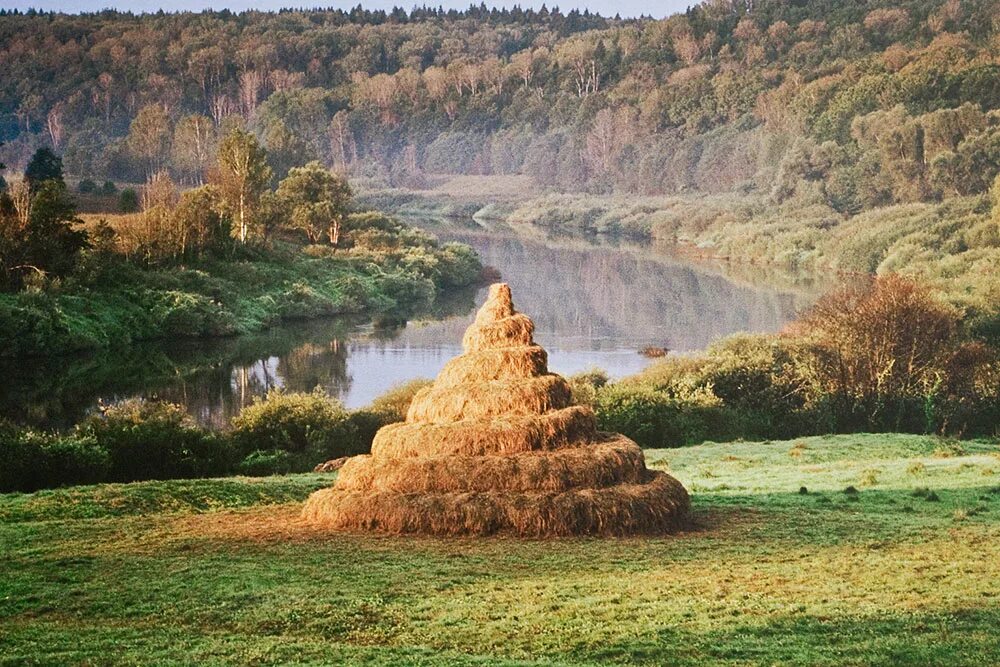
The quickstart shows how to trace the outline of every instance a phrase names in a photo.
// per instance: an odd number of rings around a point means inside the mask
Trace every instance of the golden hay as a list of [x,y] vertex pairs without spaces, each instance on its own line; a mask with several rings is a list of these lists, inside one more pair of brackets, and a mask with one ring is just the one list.
[[481,350],[461,355],[450,360],[438,375],[435,384],[440,387],[457,385],[472,382],[530,378],[547,374],[547,352],[538,345],[527,347],[515,347]]
[[492,285],[489,298],[463,337],[465,353],[449,362],[432,385],[416,392],[404,423],[385,426],[375,436],[371,455],[354,457],[343,466],[334,488],[318,491],[309,498],[302,513],[304,521],[335,529],[447,535],[505,533],[527,536],[656,534],[673,531],[684,524],[689,511],[689,498],[681,483],[666,474],[647,470],[641,448],[624,436],[597,433],[595,416],[589,407],[572,405],[571,389],[562,377],[547,372],[547,353],[532,342],[533,322],[514,310],[508,286]]
[[510,454],[539,450],[553,450],[590,441],[596,431],[596,422],[592,409],[587,406],[572,406],[536,416],[504,416],[488,421],[472,420],[436,424],[414,423],[395,423],[382,428],[376,433],[371,450],[372,457],[400,458],[416,456]]
[[533,337],[534,325],[530,318],[522,314],[515,315],[487,324],[473,324],[466,332],[463,337],[463,349],[468,352],[506,347],[529,346],[534,345]]
[[476,491],[564,491],[583,488],[598,488],[625,483],[641,483],[646,472],[642,451],[635,443],[622,436],[615,436],[603,442],[552,452],[528,452],[516,455],[465,456],[451,455],[399,459],[359,456],[351,458],[343,467],[337,482],[337,489],[348,491],[393,491],[403,493],[418,493]]
[[302,516],[306,521],[337,530],[448,535],[485,535],[502,533],[528,537],[585,535],[615,536],[670,533],[684,527],[690,506],[688,494],[678,481],[661,472],[649,472],[647,481],[640,484],[626,484],[597,489],[575,490],[561,493],[537,492],[408,493],[351,491],[329,488],[315,492],[307,501]]
[[474,323],[478,325],[487,324],[512,316],[516,313],[513,304],[511,291],[507,283],[497,283],[490,286],[486,302],[477,313]]
[[551,374],[527,379],[463,384],[449,387],[430,386],[419,391],[414,397],[407,414],[406,422],[449,422],[470,419],[483,419],[507,415],[539,414],[568,407],[572,401],[571,388],[561,376]]

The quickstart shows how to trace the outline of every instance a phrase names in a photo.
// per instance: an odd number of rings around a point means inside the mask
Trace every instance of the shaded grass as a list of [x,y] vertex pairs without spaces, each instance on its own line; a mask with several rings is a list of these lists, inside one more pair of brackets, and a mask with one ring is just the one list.
[[[100,664],[604,664],[991,664],[1000,656],[995,626],[1000,619],[999,563],[1000,489],[986,471],[1000,468],[996,441],[962,442],[965,452],[941,456],[941,441],[922,436],[862,435],[763,443],[708,444],[681,450],[648,450],[653,466],[665,465],[693,491],[695,528],[674,538],[605,540],[432,539],[322,533],[298,521],[299,501],[331,477],[308,475],[249,480],[154,483],[80,489],[0,498],[0,601],[0,664],[62,664],[85,661]],[[83,519],[76,508],[112,492],[130,511],[96,510]],[[861,487],[857,476],[875,467],[881,470],[872,486]],[[936,503],[912,492],[928,486],[941,498]],[[927,470],[917,476],[906,471],[915,460]],[[849,479],[859,493],[843,493]]]

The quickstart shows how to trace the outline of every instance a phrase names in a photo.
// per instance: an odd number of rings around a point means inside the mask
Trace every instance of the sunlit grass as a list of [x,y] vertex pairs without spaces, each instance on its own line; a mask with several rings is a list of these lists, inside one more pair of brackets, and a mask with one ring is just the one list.
[[994,440],[951,443],[923,436],[855,435],[778,442],[709,444],[685,449],[646,451],[651,466],[668,468],[693,491],[695,526],[688,533],[661,539],[523,541],[504,538],[451,540],[324,534],[298,522],[299,501],[332,478],[318,475],[90,487],[0,498],[0,664],[143,663],[588,664],[609,662],[651,664],[993,664],[1000,654],[995,628],[1000,619],[1000,486],[1000,448]]

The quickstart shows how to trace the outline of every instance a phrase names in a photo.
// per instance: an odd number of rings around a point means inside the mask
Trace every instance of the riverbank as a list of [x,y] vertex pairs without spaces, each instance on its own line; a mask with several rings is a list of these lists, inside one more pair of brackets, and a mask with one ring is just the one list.
[[1,614],[0,652],[12,663],[102,661],[113,643],[119,661],[171,663],[251,661],[436,665],[617,662],[690,665],[763,663],[824,664],[834,655],[842,663],[988,664],[1000,649],[994,628],[1000,620],[1000,599],[995,588],[1000,541],[999,448],[995,440],[961,443],[961,450],[934,438],[885,434],[825,437],[788,441],[707,444],[678,450],[646,450],[650,467],[670,470],[692,493],[694,528],[666,539],[517,541],[500,538],[456,540],[320,533],[298,522],[301,502],[314,490],[334,483],[334,474],[108,485],[0,496],[0,541],[9,546],[0,567],[7,606]]
[[759,194],[684,195],[655,197],[544,193],[527,187],[520,195],[513,194],[516,177],[463,177],[418,192],[365,187],[359,197],[404,215],[472,215],[476,220],[597,234],[622,235],[645,242],[672,245],[689,254],[739,264],[769,265],[793,271],[858,274],[898,272],[929,282],[947,299],[964,310],[970,322],[984,334],[1000,340],[1000,279],[994,267],[1000,266],[1000,228],[989,195],[953,197],[940,202],[888,206],[853,215],[840,213],[803,194],[778,205]]
[[197,262],[146,268],[114,257],[84,258],[79,274],[43,289],[0,294],[0,356],[13,357],[63,354],[76,351],[109,348],[147,340],[231,336],[258,332],[280,322],[350,314],[399,319],[429,307],[447,291],[468,287],[478,282],[482,266],[472,249],[458,244],[440,244],[429,236],[402,226],[385,247],[357,244],[346,251],[278,242],[269,248],[240,251],[239,256],[208,258]]

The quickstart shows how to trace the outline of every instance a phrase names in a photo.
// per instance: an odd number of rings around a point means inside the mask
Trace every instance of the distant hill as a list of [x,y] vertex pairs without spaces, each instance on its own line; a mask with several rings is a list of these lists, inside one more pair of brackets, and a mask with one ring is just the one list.
[[889,2],[773,0],[713,0],[663,20],[619,20],[579,12],[495,10],[334,11],[133,15],[114,12],[86,15],[5,12],[0,17],[0,142],[0,160],[16,170],[39,144],[52,144],[64,155],[67,171],[81,177],[138,181],[165,167],[179,179],[197,183],[206,168],[214,139],[228,125],[247,125],[265,141],[277,174],[312,158],[399,186],[420,186],[428,173],[528,174],[541,185],[569,191],[663,194],[730,191],[763,193],[780,203],[796,196],[846,215],[882,205],[985,192],[1000,166],[1000,3],[994,0]]

